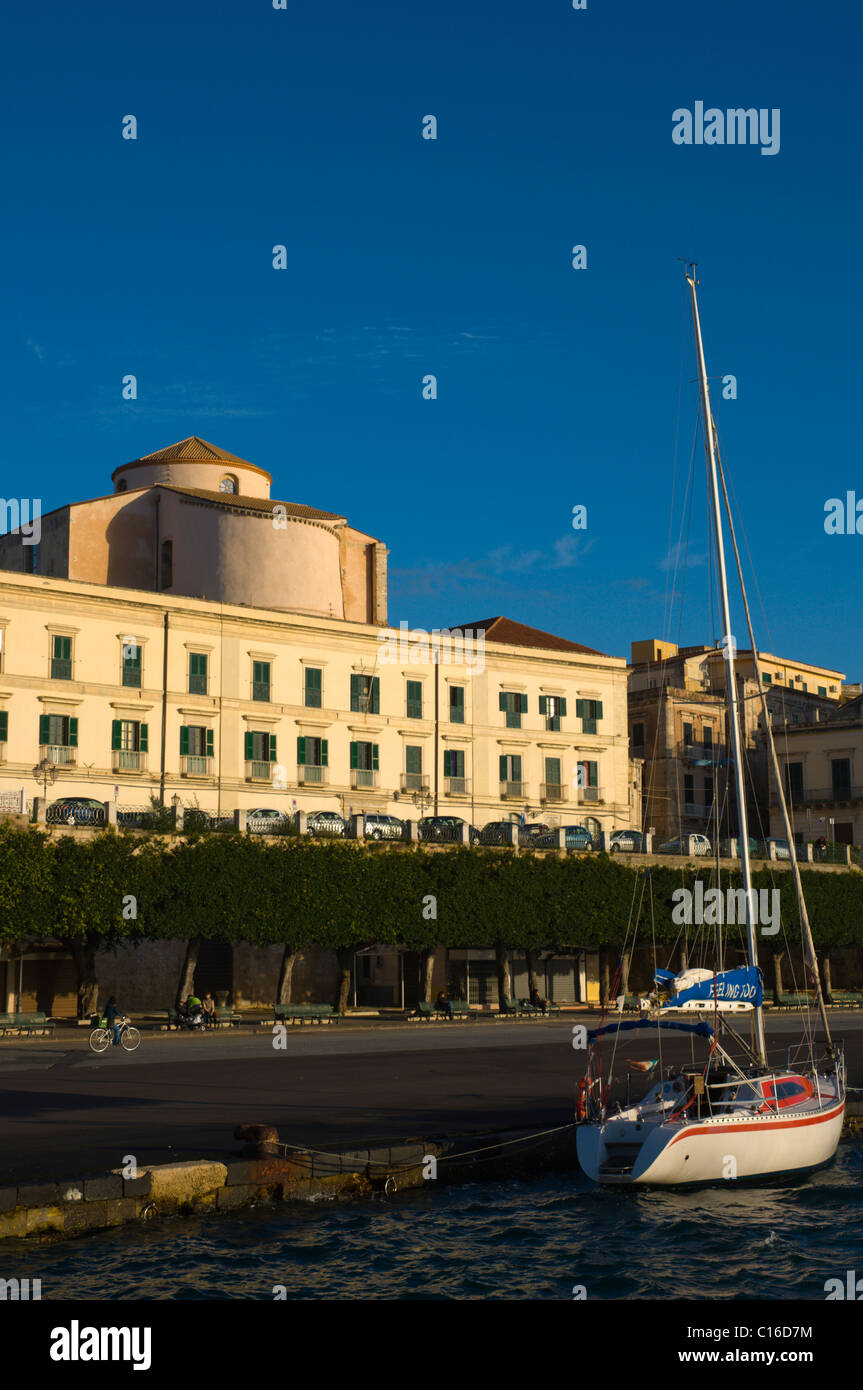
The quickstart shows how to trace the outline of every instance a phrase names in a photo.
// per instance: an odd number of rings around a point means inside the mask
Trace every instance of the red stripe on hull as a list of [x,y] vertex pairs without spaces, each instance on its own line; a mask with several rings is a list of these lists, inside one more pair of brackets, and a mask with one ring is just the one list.
[[799,1128],[813,1124],[823,1123],[834,1119],[844,1111],[845,1100],[832,1110],[813,1115],[785,1121],[771,1121],[755,1123],[742,1123],[725,1126],[703,1126],[687,1127],[670,1141],[668,1149],[683,1138],[687,1139],[696,1134],[714,1135],[718,1132],[724,1133],[745,1131],[772,1130],[791,1128]]

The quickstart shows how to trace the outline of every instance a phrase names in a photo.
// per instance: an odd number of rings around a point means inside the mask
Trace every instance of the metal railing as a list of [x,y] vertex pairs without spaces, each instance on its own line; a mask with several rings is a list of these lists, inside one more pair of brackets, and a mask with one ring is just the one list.
[[598,803],[606,801],[604,788],[588,786],[581,786],[575,788],[574,799],[577,804],[582,803]]
[[57,658],[51,657],[50,675],[52,679],[72,680],[72,662],[70,658]]
[[321,785],[326,783],[328,779],[328,768],[320,765],[306,765],[298,765],[298,782],[302,784],[308,784]]
[[470,784],[469,779],[462,777],[444,776],[444,794],[454,796],[465,796],[469,794]]
[[567,800],[568,794],[568,789],[566,785],[561,783],[545,783],[540,785],[540,799],[544,801],[551,801],[562,802]]
[[523,799],[527,797],[527,783],[523,781],[506,780],[500,782],[500,795],[501,799]]
[[180,761],[181,767],[181,776],[211,776],[213,757],[197,755],[181,755]]
[[46,808],[46,824],[64,824],[86,826],[101,826],[105,824],[106,814],[104,808],[82,805],[71,807],[56,803]]
[[59,766],[71,766],[77,764],[77,748],[66,745],[40,745],[40,761],[46,758],[52,763]]
[[267,781],[271,780],[273,768],[277,765],[267,760],[246,760],[245,765],[245,780]]
[[428,792],[429,784],[428,779],[425,774],[419,773],[402,773],[400,777],[400,790],[403,792]]
[[142,771],[147,769],[148,753],[137,750],[129,750],[121,749],[112,751],[112,766],[114,771]]
[[377,786],[378,773],[371,769],[363,769],[357,768],[351,770],[351,786],[354,788],[371,788]]
[[262,682],[258,681],[252,683],[252,697],[253,701],[268,702],[270,701],[271,686],[269,682]]
[[[785,794],[790,807],[812,804],[832,805],[854,802],[863,800],[863,785],[850,783],[845,786],[816,789],[796,790]],[[779,805],[779,794],[774,788],[770,796],[770,804],[775,807]]]

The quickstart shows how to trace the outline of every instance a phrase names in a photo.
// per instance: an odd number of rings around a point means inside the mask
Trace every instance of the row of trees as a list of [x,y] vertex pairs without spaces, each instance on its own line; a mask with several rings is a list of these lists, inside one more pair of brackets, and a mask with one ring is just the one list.
[[[342,965],[341,1003],[346,1002],[352,954],[363,945],[391,944],[422,953],[425,989],[430,985],[432,956],[437,946],[497,948],[500,960],[506,950],[589,948],[618,953],[640,902],[651,938],[667,944],[678,940],[682,930],[672,919],[674,890],[710,877],[710,869],[650,868],[650,891],[646,891],[645,874],[604,855],[586,857],[522,854],[511,851],[441,850],[285,840],[267,841],[242,835],[206,836],[177,840],[107,831],[84,838],[51,838],[37,828],[19,829],[0,825],[0,942],[60,938],[77,964],[81,1013],[95,1007],[95,951],[123,942],[181,940],[188,943],[181,992],[194,976],[197,942],[205,938],[285,947],[278,999],[289,999],[293,962],[299,951],[314,944],[336,952]],[[812,871],[803,873],[810,918],[820,950],[863,945],[863,875]],[[784,925],[793,929],[798,919],[791,875],[765,869],[754,876],[756,886],[780,889]],[[732,874],[722,886],[740,886]]]

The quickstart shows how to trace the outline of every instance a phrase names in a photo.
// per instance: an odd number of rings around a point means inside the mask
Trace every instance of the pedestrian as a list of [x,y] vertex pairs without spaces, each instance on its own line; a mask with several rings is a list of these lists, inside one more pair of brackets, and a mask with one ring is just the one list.
[[216,1006],[212,994],[208,991],[205,995],[202,1002],[202,1007],[206,1029],[213,1028],[216,1026]]
[[453,1013],[452,1004],[446,992],[442,988],[439,992],[436,999],[436,1010],[446,1013],[451,1022],[453,1018]]

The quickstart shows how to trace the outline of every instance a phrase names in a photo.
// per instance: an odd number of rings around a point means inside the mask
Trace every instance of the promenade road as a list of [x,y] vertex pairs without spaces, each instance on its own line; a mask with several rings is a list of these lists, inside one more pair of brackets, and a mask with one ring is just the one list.
[[[87,1047],[87,1031],[59,1033],[55,1039],[0,1043],[0,1185],[94,1175],[119,1166],[129,1154],[141,1164],[233,1155],[239,1147],[232,1134],[237,1123],[274,1123],[284,1141],[321,1149],[521,1128],[538,1130],[571,1121],[575,1086],[582,1072],[584,1054],[572,1051],[572,1024],[597,1021],[579,1012],[562,1020],[415,1024],[344,1022],[338,1026],[288,1029],[286,1050],[275,1050],[270,1035],[145,1033],[139,1050],[128,1055],[115,1048],[95,1057]],[[833,1016],[834,1036],[846,1039],[850,1084],[863,1086],[863,1015],[850,1012]],[[767,1019],[770,1054],[778,1062],[800,1037],[800,1019],[790,1014]],[[626,1072],[626,1060],[656,1055],[655,1037],[633,1032],[620,1039],[615,1074]],[[690,1059],[687,1035],[665,1034],[662,1046],[663,1064]]]

